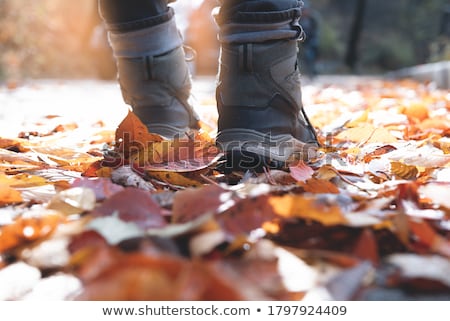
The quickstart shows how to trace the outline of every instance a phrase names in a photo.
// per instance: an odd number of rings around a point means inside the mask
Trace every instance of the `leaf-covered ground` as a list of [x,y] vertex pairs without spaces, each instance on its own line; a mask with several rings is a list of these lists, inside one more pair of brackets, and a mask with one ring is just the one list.
[[49,299],[88,300],[450,300],[450,93],[426,85],[405,81],[342,78],[331,84],[324,80],[303,86],[304,104],[312,122],[317,128],[322,147],[320,157],[309,163],[293,162],[284,170],[267,170],[262,173],[242,172],[222,173],[216,170],[221,158],[214,144],[216,113],[214,105],[213,79],[195,80],[195,105],[203,120],[202,133],[170,142],[150,133],[124,106],[112,103],[121,99],[116,86],[93,83],[40,84],[26,87],[0,89],[1,108],[0,121],[0,300]]

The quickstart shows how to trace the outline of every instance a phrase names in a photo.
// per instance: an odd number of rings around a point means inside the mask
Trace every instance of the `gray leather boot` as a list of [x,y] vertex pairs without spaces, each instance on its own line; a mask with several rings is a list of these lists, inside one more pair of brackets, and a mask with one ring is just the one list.
[[300,74],[297,63],[297,42],[293,40],[279,40],[260,43],[228,44],[222,44],[221,51],[219,78],[216,94],[219,116],[217,142],[220,147],[227,155],[227,166],[232,168],[249,169],[262,166],[277,167],[285,167],[287,160],[298,159],[308,160],[315,155],[318,143],[315,131],[303,110],[300,83]]
[[191,79],[182,44],[182,40],[175,23],[174,16],[169,21],[143,29],[126,32],[109,32],[109,38],[117,63],[119,81],[124,100],[127,104],[132,105],[133,111],[152,133],[156,133],[168,138],[183,135],[190,131],[199,128],[198,118],[189,102],[191,87]]

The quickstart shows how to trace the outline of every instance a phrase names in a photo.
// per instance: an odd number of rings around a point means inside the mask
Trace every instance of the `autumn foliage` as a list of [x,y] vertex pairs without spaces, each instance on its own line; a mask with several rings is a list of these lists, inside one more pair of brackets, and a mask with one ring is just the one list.
[[74,285],[65,289],[61,298],[69,300],[300,300],[306,298],[341,300],[370,300],[382,293],[391,299],[448,298],[450,287],[450,186],[449,93],[408,81],[372,81],[350,88],[343,86],[311,86],[305,101],[312,122],[317,127],[323,156],[311,163],[295,162],[280,170],[268,169],[262,173],[246,172],[223,173],[217,170],[222,155],[215,146],[213,134],[205,130],[170,141],[152,133],[130,112],[115,132],[103,133],[102,143],[86,139],[83,146],[59,147],[52,143],[52,137],[68,135],[75,129],[70,127],[50,133],[34,133],[32,138],[0,138],[0,281],[7,275],[39,274],[22,289],[11,287],[0,290],[0,299],[21,299],[34,294],[36,284],[61,274]]

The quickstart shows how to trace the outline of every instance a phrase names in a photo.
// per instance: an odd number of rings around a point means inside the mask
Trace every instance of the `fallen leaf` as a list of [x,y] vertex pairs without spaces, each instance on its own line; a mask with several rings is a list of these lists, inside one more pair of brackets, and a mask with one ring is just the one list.
[[227,235],[235,237],[242,235],[249,235],[253,231],[257,229],[262,229],[263,223],[271,221],[277,217],[269,201],[270,197],[267,195],[263,195],[258,197],[252,197],[241,200],[221,214],[217,215],[216,219],[219,225],[220,225]]
[[4,184],[0,184],[0,206],[3,206],[11,204],[21,203],[23,200],[20,192]]
[[321,223],[325,225],[332,225],[345,224],[347,221],[343,215],[339,206],[340,205],[330,204],[324,201],[321,201],[312,196],[300,195],[288,195],[280,197],[274,196],[269,199],[269,203],[273,206],[275,213],[286,218],[300,218],[313,220]]
[[154,201],[149,192],[134,188],[129,187],[117,193],[116,193],[106,200],[92,212],[93,215],[101,217],[106,216],[111,216],[117,214],[120,220],[127,222],[133,222],[141,228],[164,227],[167,223],[165,217],[167,212]]
[[128,158],[131,154],[142,151],[150,145],[155,142],[159,142],[164,141],[162,137],[156,134],[149,133],[147,126],[143,124],[137,116],[130,110],[128,114],[119,125],[115,133],[116,141],[118,144],[116,151]]
[[369,261],[375,266],[379,265],[380,260],[378,247],[376,238],[371,230],[366,228],[362,232],[354,247],[352,252],[354,255],[362,260]]
[[305,163],[301,161],[291,165],[290,164],[289,169],[292,177],[298,181],[299,182],[304,182],[313,177],[314,171],[311,167],[305,164]]
[[91,178],[83,177],[75,179],[71,184],[71,187],[77,187],[88,188],[94,191],[96,198],[97,202],[102,201],[118,192],[122,191],[125,188],[121,186],[112,182],[111,179],[105,178]]
[[204,215],[217,213],[220,209],[221,205],[226,204],[229,208],[235,203],[232,199],[232,193],[221,187],[216,185],[209,185],[199,188],[188,188],[185,190],[177,192],[174,197],[172,215],[172,222],[177,223],[187,222]]
[[51,234],[57,227],[61,223],[65,220],[60,214],[52,211],[45,212],[47,213],[42,213],[38,216],[34,217],[20,217],[15,219],[13,223],[6,225],[0,227],[0,253],[10,250],[17,246],[41,239],[43,239]]
[[93,190],[89,188],[81,187],[74,187],[69,189],[61,191],[54,196],[47,206],[47,208],[59,211],[67,215],[76,214],[80,214],[91,210],[95,208],[96,202],[96,196]]
[[305,182],[299,182],[298,185],[302,187],[305,191],[309,193],[324,194],[330,193],[331,194],[339,194],[340,192],[337,186],[329,181],[322,179],[313,178],[309,179]]
[[348,129],[338,134],[335,138],[341,141],[348,141],[362,143],[382,143],[386,144],[393,143],[397,142],[397,138],[392,135],[386,128],[382,127],[375,128],[374,126],[370,125],[365,125]]
[[391,162],[390,166],[390,170],[392,174],[394,174],[397,178],[402,179],[410,180],[416,179],[419,173],[419,171],[416,166],[408,165],[404,164],[400,162]]
[[116,169],[112,170],[111,175],[111,180],[115,183],[125,187],[132,187],[147,191],[156,191],[156,189],[151,182],[146,181],[140,176],[130,167],[123,166]]

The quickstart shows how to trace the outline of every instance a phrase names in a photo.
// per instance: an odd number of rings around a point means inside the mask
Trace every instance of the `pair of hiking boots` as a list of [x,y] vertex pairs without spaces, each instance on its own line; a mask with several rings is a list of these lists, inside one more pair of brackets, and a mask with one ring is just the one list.
[[[217,106],[219,116],[216,143],[225,156],[224,168],[246,170],[259,169],[263,167],[282,168],[291,158],[307,160],[315,155],[318,143],[315,131],[303,109],[300,84],[300,73],[297,60],[297,40],[284,39],[252,43],[222,43],[220,57],[216,93]],[[148,128],[152,132],[171,138],[199,129],[198,118],[189,102],[191,87],[191,79],[182,44],[175,34],[175,48],[167,52],[131,57],[124,55],[116,56],[120,84],[125,102],[133,107],[133,111]],[[114,42],[122,45],[123,40],[110,37],[115,51],[121,51],[119,47],[114,48]]]

